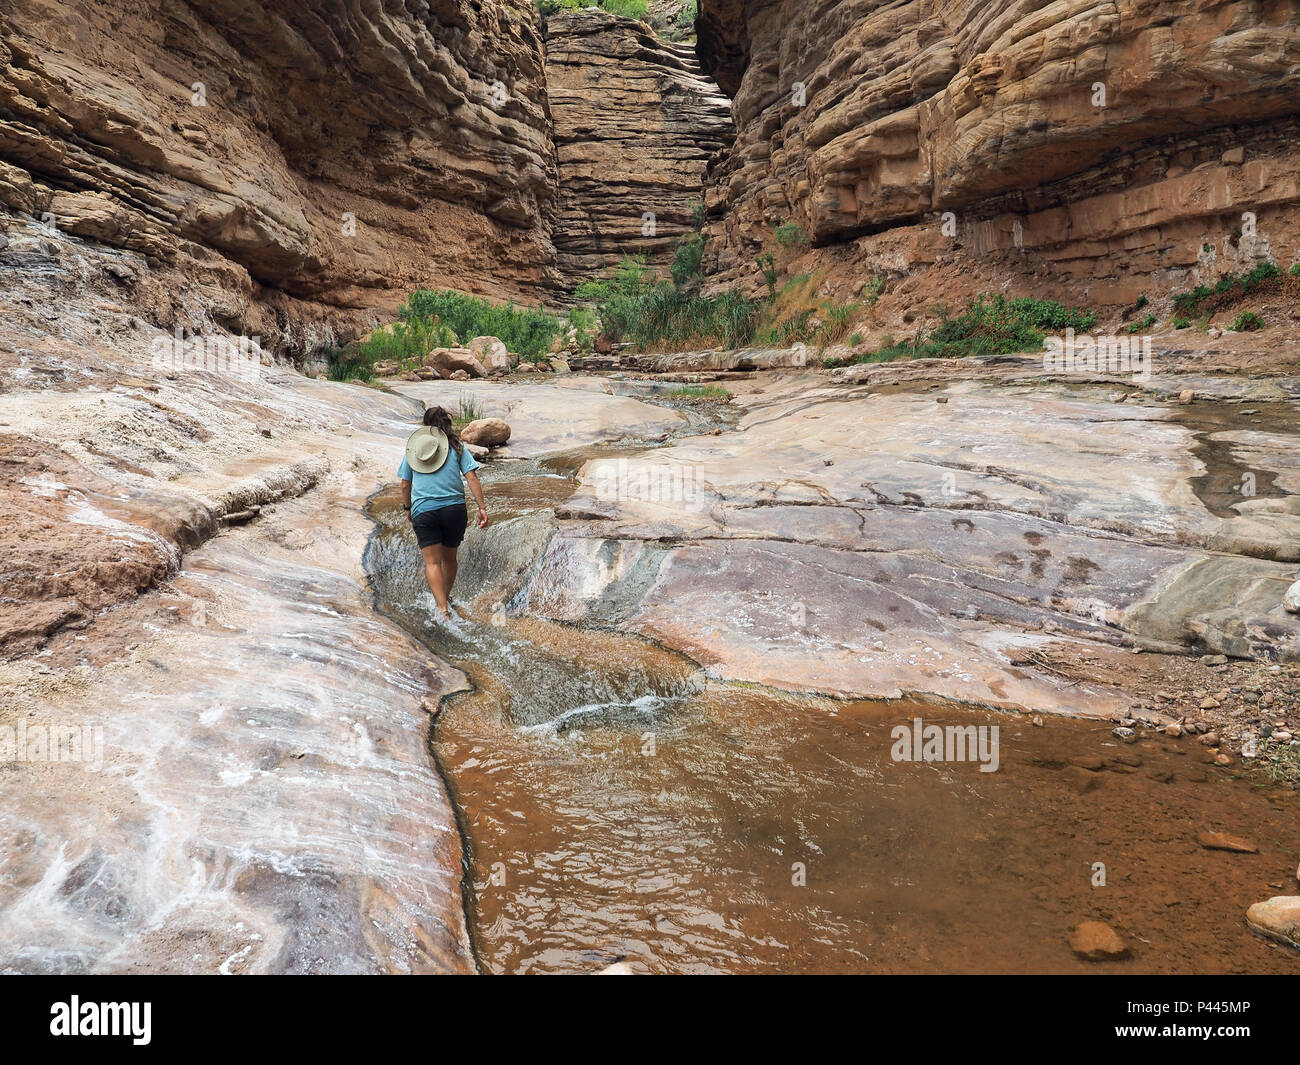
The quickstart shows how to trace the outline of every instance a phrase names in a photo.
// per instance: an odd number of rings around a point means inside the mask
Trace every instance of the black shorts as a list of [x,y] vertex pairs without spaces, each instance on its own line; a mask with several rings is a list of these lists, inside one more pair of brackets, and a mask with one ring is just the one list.
[[468,521],[467,508],[464,502],[421,513],[412,518],[412,523],[420,549],[434,545],[441,545],[453,548],[459,547],[464,537]]

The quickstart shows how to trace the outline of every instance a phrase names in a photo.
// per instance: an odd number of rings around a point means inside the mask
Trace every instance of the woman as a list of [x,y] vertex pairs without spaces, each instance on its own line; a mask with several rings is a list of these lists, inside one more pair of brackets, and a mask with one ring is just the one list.
[[426,578],[438,608],[444,617],[450,618],[450,596],[457,572],[457,550],[463,539],[468,521],[463,481],[468,483],[478,506],[477,524],[482,529],[488,524],[483,492],[477,473],[478,464],[453,428],[451,416],[443,407],[435,406],[425,410],[422,427],[410,436],[398,474],[403,483],[403,497],[425,564]]

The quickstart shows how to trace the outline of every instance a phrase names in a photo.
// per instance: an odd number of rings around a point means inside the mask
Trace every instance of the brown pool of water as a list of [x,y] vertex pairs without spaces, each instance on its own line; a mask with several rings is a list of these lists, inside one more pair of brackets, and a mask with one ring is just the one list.
[[[528,694],[504,691],[487,670],[463,661],[479,690],[450,698],[436,725],[434,749],[461,815],[472,882],[468,904],[481,964],[492,973],[586,972],[623,958],[637,971],[658,973],[1027,972],[1279,973],[1300,971],[1300,956],[1251,934],[1243,922],[1246,906],[1275,894],[1292,893],[1300,838],[1297,795],[1226,778],[1194,740],[1154,737],[1125,746],[1103,724],[1051,719],[1038,728],[1022,717],[938,707],[803,698],[712,682],[646,722],[588,723],[567,729],[519,728],[512,703]],[[510,635],[585,669],[681,667],[681,659],[637,640],[529,620]],[[999,767],[982,773],[977,762],[895,762],[893,729],[919,718],[926,724],[998,726]],[[1129,959],[1092,964],[1075,957],[1066,940],[1077,922],[1088,919],[1108,921],[1132,947]],[[1252,838],[1258,855],[1204,850],[1195,837],[1205,828]]]

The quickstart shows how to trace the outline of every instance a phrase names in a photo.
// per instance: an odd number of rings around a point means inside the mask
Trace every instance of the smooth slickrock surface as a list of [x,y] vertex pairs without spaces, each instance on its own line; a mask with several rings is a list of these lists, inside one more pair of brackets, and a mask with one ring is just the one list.
[[[736,431],[684,440],[631,460],[591,460],[581,472],[583,487],[560,511],[561,525],[530,591],[530,608],[555,617],[621,624],[691,653],[720,676],[847,696],[931,695],[991,705],[1102,715],[1129,703],[1122,686],[1082,684],[1034,667],[1036,649],[1055,640],[1095,640],[1098,653],[1120,655],[1119,644],[1180,651],[1203,648],[1268,659],[1294,659],[1300,628],[1281,600],[1296,572],[1293,552],[1300,515],[1269,514],[1270,524],[1210,513],[1190,484],[1201,471],[1192,431],[1170,420],[1167,408],[1121,406],[1064,386],[954,383],[937,395],[916,389],[874,394],[793,377],[741,397],[748,410]],[[1253,459],[1262,471],[1288,467],[1295,437],[1261,434]],[[1235,535],[1236,523],[1248,523],[1252,537]]]
[[[681,235],[694,229],[693,208],[702,201],[704,169],[710,157],[731,142],[730,102],[701,71],[690,47],[660,40],[642,22],[602,12],[585,10],[559,13],[546,21],[546,74],[558,164],[560,192],[553,239],[557,266],[567,283],[577,283],[617,263],[626,254],[645,254],[652,263],[665,269],[672,260],[672,245]],[[650,230],[646,214],[654,215]]]
[[[268,368],[220,418],[203,397],[233,388],[216,375],[186,377],[184,388],[159,377],[152,390],[10,395],[0,414],[42,438],[70,472],[60,484],[44,474],[26,487],[57,522],[18,557],[34,581],[59,582],[59,559],[103,570],[94,553],[131,559],[148,550],[167,556],[167,586],[133,601],[137,588],[106,587],[121,604],[108,612],[78,587],[70,590],[84,621],[46,635],[38,652],[0,664],[0,727],[93,729],[102,737],[101,764],[5,759],[0,784],[0,969],[23,972],[300,972],[465,971],[473,968],[459,900],[460,846],[447,796],[428,758],[425,700],[459,684],[459,677],[373,611],[360,560],[373,524],[360,512],[367,495],[389,480],[416,412],[409,402],[354,386],[315,383]],[[309,458],[313,485],[306,495],[262,508],[258,518],[191,551],[176,575],[180,545],[168,537],[168,507],[207,513],[203,498],[265,484]],[[209,445],[150,452],[167,442],[161,427],[148,425],[151,400],[205,428]],[[133,467],[106,496],[88,485],[82,466],[131,461]],[[88,404],[100,409],[95,457],[79,440]],[[271,428],[275,451],[248,420]],[[251,439],[267,443],[268,453],[248,455]],[[135,435],[122,429],[136,418],[145,422]],[[166,483],[169,462],[181,483]],[[20,484],[6,498],[19,506]]]
[[[1300,239],[1300,157],[1297,153],[1300,10],[1248,0],[1194,0],[1171,12],[1140,0],[1113,3],[916,0],[885,5],[868,0],[700,0],[699,53],[705,70],[732,96],[737,142],[709,179],[711,249],[706,262],[735,277],[753,273],[753,250],[783,218],[798,222],[815,243],[848,240],[835,262],[853,264],[857,283],[872,272],[938,274],[920,298],[950,298],[997,278],[1113,304],[1130,303],[1158,271],[1203,271],[1208,278],[1272,254],[1285,266]],[[1244,212],[1255,215],[1257,233],[1242,232]],[[952,211],[955,235],[942,232],[942,213]]]

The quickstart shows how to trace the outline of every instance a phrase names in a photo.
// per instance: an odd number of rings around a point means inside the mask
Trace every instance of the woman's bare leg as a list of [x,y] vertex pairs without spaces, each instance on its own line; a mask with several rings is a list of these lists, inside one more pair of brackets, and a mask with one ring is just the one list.
[[452,588],[455,582],[458,567],[457,554],[457,547],[440,546],[441,556],[441,568],[447,596],[450,600]]
[[[446,579],[442,564],[442,553],[444,549],[441,545],[431,545],[422,549],[422,554],[424,558],[426,579],[439,609],[444,616],[450,616],[448,604],[448,594],[451,582]],[[450,577],[454,580],[455,571],[454,562]]]

